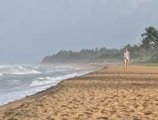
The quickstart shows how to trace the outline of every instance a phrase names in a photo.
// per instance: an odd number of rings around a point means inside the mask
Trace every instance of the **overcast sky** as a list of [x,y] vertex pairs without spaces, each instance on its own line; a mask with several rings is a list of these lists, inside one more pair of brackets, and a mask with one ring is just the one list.
[[81,50],[79,49],[86,48],[104,47],[111,48],[118,48],[122,47],[128,43],[132,44],[136,44],[140,42],[140,34],[144,31],[145,27],[152,25],[158,28],[158,16],[157,12],[158,8],[158,0],[0,0],[0,64],[25,63],[39,63],[44,56],[53,54],[57,52],[62,49]]

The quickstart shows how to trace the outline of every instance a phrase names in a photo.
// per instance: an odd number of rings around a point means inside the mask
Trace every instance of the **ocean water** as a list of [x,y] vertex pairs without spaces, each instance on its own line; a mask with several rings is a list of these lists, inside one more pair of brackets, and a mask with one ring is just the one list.
[[0,105],[3,105],[13,101],[17,100],[44,90],[52,86],[54,86],[58,84],[61,81],[65,79],[83,75],[93,71],[97,69],[94,67],[82,67],[67,65],[0,65]]

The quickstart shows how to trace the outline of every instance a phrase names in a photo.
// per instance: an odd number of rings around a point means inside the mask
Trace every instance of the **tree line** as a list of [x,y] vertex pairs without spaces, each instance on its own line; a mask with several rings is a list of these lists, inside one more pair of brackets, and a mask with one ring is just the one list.
[[121,61],[123,57],[123,52],[124,48],[128,48],[131,54],[132,60],[135,62],[158,62],[158,50],[157,52],[158,46],[158,33],[157,29],[152,26],[146,27],[144,33],[141,34],[141,39],[140,44],[136,45],[138,44],[132,45],[128,44],[122,48],[120,49],[109,49],[105,47],[101,48],[89,49],[83,49],[77,52],[70,50],[62,50],[60,51],[56,54],[44,57],[44,58],[42,61],[42,63],[58,63],[62,62],[67,63],[73,63],[77,62],[78,63],[83,62],[87,63],[88,62],[114,62]]
[[124,47],[127,47],[128,48],[131,54],[132,58],[138,61],[139,62],[158,62],[158,30],[152,26],[148,26],[150,27],[145,28],[145,32],[141,34],[141,43],[138,45],[134,45],[132,46],[129,44]]

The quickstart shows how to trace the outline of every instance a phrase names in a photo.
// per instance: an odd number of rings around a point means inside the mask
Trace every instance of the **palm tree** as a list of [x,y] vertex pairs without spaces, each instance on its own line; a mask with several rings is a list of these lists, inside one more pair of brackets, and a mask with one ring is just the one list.
[[158,31],[153,27],[151,26],[145,29],[145,33],[144,33],[141,35],[142,37],[143,38],[141,47],[142,47],[148,50],[151,49],[157,49],[158,47]]

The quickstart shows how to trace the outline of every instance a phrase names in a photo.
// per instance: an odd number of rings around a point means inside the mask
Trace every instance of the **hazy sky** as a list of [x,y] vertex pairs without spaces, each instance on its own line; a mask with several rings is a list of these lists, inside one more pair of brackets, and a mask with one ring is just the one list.
[[104,47],[113,48],[119,48],[123,46],[128,43],[132,44],[140,42],[140,35],[144,30],[146,26],[152,25],[158,28],[158,16],[157,12],[158,8],[158,0],[0,0],[0,64],[21,63],[39,63],[44,56],[52,54],[62,49],[81,50],[79,49],[86,48]]

